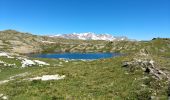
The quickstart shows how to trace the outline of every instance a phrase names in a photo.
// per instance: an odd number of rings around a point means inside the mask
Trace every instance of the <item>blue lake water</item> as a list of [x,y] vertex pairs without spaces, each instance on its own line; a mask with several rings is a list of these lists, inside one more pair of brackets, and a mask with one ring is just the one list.
[[67,59],[83,59],[87,60],[94,59],[99,59],[110,58],[118,56],[120,56],[120,54],[118,53],[61,53],[59,54],[56,53],[52,54],[37,54],[33,55],[33,57],[44,58],[53,58],[60,59],[58,58]]

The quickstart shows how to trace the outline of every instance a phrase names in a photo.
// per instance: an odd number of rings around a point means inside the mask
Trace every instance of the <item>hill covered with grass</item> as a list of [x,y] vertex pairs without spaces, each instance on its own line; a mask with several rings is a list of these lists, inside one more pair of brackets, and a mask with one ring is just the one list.
[[[4,31],[0,31],[0,99],[19,100],[56,100],[75,99],[114,100],[120,100],[124,99],[131,100],[167,100],[170,93],[169,85],[170,77],[170,39],[166,38],[156,38],[150,41],[101,41],[87,40],[89,41],[81,40],[74,40],[57,38],[53,38],[45,36],[38,36],[27,33],[23,33],[12,30],[8,30]],[[106,59],[102,59],[89,61],[75,60],[55,59],[39,58],[35,58],[29,57],[24,54],[33,53],[60,53],[63,52],[118,52],[124,54],[118,57]]]

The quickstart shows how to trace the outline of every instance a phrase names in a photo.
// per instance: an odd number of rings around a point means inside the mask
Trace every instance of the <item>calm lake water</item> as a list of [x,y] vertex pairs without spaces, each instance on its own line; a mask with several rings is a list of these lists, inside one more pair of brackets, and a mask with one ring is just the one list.
[[33,55],[33,57],[44,58],[53,58],[60,59],[58,58],[69,59],[83,59],[87,60],[90,59],[88,60],[93,59],[98,59],[109,58],[119,56],[121,55],[118,53],[61,53],[59,54],[55,53],[53,54],[39,54]]

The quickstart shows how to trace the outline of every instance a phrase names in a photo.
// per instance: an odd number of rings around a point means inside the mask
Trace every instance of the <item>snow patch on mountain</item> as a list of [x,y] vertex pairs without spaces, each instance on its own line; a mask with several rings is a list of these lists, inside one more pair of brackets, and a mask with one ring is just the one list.
[[114,41],[119,41],[128,40],[127,37],[122,36],[120,37],[116,37],[109,34],[97,34],[90,32],[86,32],[88,33],[78,33],[64,34],[59,34],[51,36],[49,37],[62,38],[69,39],[73,39],[88,40],[99,40]]

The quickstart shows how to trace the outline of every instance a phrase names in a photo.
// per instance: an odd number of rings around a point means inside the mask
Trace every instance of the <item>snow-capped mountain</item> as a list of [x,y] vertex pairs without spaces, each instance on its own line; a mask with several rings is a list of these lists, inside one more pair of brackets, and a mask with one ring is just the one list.
[[89,32],[87,33],[78,33],[64,34],[59,34],[51,36],[49,37],[61,38],[70,39],[74,39],[89,40],[100,40],[113,41],[117,41],[128,40],[127,37],[121,36],[123,37],[116,37],[109,34],[97,34]]

